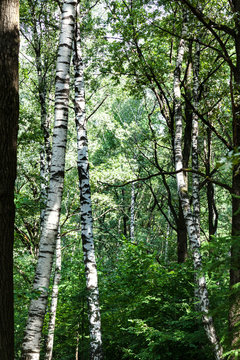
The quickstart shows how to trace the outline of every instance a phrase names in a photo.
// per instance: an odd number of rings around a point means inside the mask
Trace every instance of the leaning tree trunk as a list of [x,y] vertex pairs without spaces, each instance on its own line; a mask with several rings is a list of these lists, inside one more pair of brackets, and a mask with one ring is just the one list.
[[184,175],[183,171],[180,170],[183,169],[182,140],[182,114],[180,81],[181,70],[183,61],[185,46],[184,38],[187,33],[187,28],[185,23],[183,26],[183,39],[180,40],[177,57],[176,68],[174,74],[174,88],[175,122],[175,141],[174,145],[175,155],[175,165],[178,190],[186,223],[191,248],[193,256],[194,266],[196,274],[196,282],[199,299],[199,306],[202,313],[202,317],[206,334],[213,347],[215,356],[217,360],[222,359],[222,349],[217,338],[212,318],[209,314],[209,299],[206,284],[205,276],[201,274],[202,267],[202,263],[200,251],[200,240],[198,226],[196,226],[196,222],[190,207],[190,202]]
[[14,331],[13,308],[13,249],[15,208],[14,203],[14,186],[16,175],[16,144],[19,107],[18,86],[18,62],[19,40],[19,8],[18,0],[2,0],[0,3],[0,99],[0,197],[0,354],[1,360],[14,360]]
[[52,296],[50,310],[50,315],[48,329],[48,334],[46,343],[46,347],[45,360],[52,360],[53,347],[54,339],[55,323],[56,319],[57,307],[58,300],[59,284],[61,277],[61,238],[60,229],[59,227],[58,234],[56,244],[55,259],[55,263],[54,278],[53,283]]
[[87,291],[88,311],[90,334],[90,360],[98,360],[103,359],[102,348],[101,323],[100,314],[99,297],[97,273],[93,235],[93,226],[92,209],[89,176],[88,147],[88,143],[86,127],[85,98],[85,94],[83,68],[80,33],[76,22],[76,28],[75,32],[76,36],[75,43],[74,66],[75,74],[75,115],[77,134],[78,167],[80,194],[81,222],[81,231],[85,268],[86,283]]
[[43,226],[40,241],[39,257],[33,287],[34,292],[37,298],[31,300],[23,344],[23,353],[22,358],[25,360],[38,360],[40,355],[40,344],[43,322],[47,304],[49,283],[56,241],[58,230],[64,179],[65,157],[67,134],[68,112],[69,86],[69,71],[73,37],[74,29],[74,23],[76,8],[76,0],[66,0],[63,5],[62,20],[56,74],[55,107],[55,120],[52,149],[52,161],[50,173],[50,180],[48,197]]

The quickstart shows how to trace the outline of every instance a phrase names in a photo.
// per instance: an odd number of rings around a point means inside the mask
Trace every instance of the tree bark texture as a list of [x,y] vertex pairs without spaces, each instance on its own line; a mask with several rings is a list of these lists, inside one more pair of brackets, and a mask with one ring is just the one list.
[[57,309],[58,297],[59,287],[59,283],[61,279],[61,238],[60,229],[59,227],[58,234],[56,243],[55,260],[54,278],[53,283],[52,296],[50,309],[50,313],[48,329],[48,334],[46,343],[46,347],[45,360],[52,360],[53,347],[54,341],[54,336],[56,317]]
[[130,236],[131,242],[134,242],[134,238],[135,222],[135,185],[133,182],[131,185],[131,211],[130,228]]
[[[164,259],[166,266],[168,263],[168,253],[169,249],[168,248],[170,236],[170,225],[168,222],[167,227],[167,229],[165,242],[164,253]],[[168,219],[170,219],[171,213],[170,206],[168,209]]]
[[[192,42],[189,42],[189,45],[187,50],[188,52],[188,61],[187,65],[185,87],[184,85],[185,95],[187,100],[184,105],[185,109],[185,126],[184,131],[183,154],[183,164],[184,168],[188,168],[190,156],[191,155],[192,135],[192,129],[193,113],[192,108],[190,102],[192,98],[192,74],[193,70],[192,57]],[[188,187],[188,173],[184,171],[185,181]]]
[[41,147],[40,156],[40,175],[41,179],[40,200],[41,213],[40,214],[40,228],[42,232],[43,227],[45,211],[47,200],[48,187],[50,170],[51,160],[51,154],[50,131],[50,123],[48,115],[47,106],[47,80],[45,71],[42,63],[40,51],[41,47],[40,41],[35,24],[34,28],[33,41],[36,59],[36,66],[38,77],[38,86],[39,100],[41,111],[41,128],[44,139],[44,142]]
[[[200,208],[199,187],[199,176],[197,172],[199,171],[198,158],[198,131],[199,133],[198,124],[198,117],[194,112],[192,122],[192,168],[194,171],[192,175],[192,195],[193,215],[198,237],[200,240]],[[198,110],[199,94],[199,79],[200,57],[200,46],[198,42],[196,42],[196,46],[195,50],[193,68],[193,94],[194,108]]]
[[182,208],[181,200],[179,197],[179,212],[176,223],[177,227],[177,251],[178,263],[184,263],[187,259],[188,254],[187,249],[187,230],[185,222],[185,220]]
[[77,135],[78,170],[79,179],[80,195],[81,221],[81,233],[85,267],[86,285],[87,291],[88,311],[90,334],[90,360],[99,360],[103,359],[102,347],[101,324],[99,300],[98,282],[93,233],[93,222],[89,173],[88,150],[88,142],[86,126],[87,124],[85,108],[85,90],[84,83],[83,64],[81,50],[81,44],[80,33],[76,20],[75,36],[74,68],[75,74],[75,115]]
[[68,114],[69,84],[69,72],[74,30],[74,25],[76,10],[76,0],[66,0],[63,5],[62,19],[56,72],[55,105],[55,122],[53,135],[52,154],[52,160],[50,172],[50,180],[49,189],[43,227],[40,240],[39,256],[34,281],[33,290],[37,298],[31,300],[23,344],[22,358],[25,360],[38,360],[40,355],[40,345],[43,322],[47,304],[48,291],[54,253],[58,231],[61,203],[63,188],[67,134]]
[[32,24],[30,33],[30,37],[28,40],[34,52],[35,56],[35,64],[37,76],[37,84],[36,84],[41,112],[41,127],[43,138],[43,143],[41,144],[40,157],[40,176],[41,180],[40,191],[40,207],[41,211],[40,216],[40,229],[42,232],[45,211],[47,200],[47,196],[49,179],[51,158],[50,128],[50,123],[48,115],[48,104],[49,84],[53,83],[49,79],[48,75],[49,65],[48,61],[46,60],[46,56],[43,60],[43,46],[41,30],[41,19],[37,16],[36,11],[36,7],[39,6],[36,2],[32,2],[31,0],[28,0],[28,4],[30,13],[32,18]]
[[122,209],[123,215],[123,234],[127,239],[128,233],[128,225],[127,227],[128,218],[125,212],[125,201],[126,203],[125,189],[122,189],[122,202],[123,206],[122,204],[123,211]]
[[[233,165],[232,184],[232,239],[231,254],[230,277],[230,290],[231,288],[229,319],[231,342],[234,349],[239,348],[240,340],[240,292],[239,287],[234,289],[234,285],[240,283],[240,170],[240,163]],[[240,39],[239,35],[240,29],[240,21],[239,17],[240,7],[240,0],[234,0],[232,1],[235,23],[236,34],[235,38],[236,60],[236,65],[233,71],[232,98],[233,128],[233,145],[235,150],[239,152],[240,146]]]
[[[240,334],[240,328],[239,324],[240,320],[240,290],[233,290],[233,286],[240,282],[240,209],[240,173],[239,171],[240,163],[233,165],[232,184],[232,237],[231,256],[230,279],[230,287],[232,291],[230,298],[230,312],[229,314],[232,343],[233,347],[239,346]],[[240,145],[240,73],[234,73],[233,96],[233,142],[235,150],[239,151]],[[240,65],[239,70],[240,72]]]
[[[181,78],[181,71],[185,48],[185,43],[184,39],[181,39],[179,44],[175,70],[174,75],[174,90],[175,124],[175,141],[174,145],[175,155],[175,168],[178,173],[176,174],[178,190],[182,205],[183,212],[188,232],[189,239],[193,257],[195,271],[196,273],[196,282],[199,299],[199,305],[206,334],[214,350],[215,358],[219,360],[222,359],[222,349],[217,338],[212,318],[209,314],[209,299],[206,284],[205,276],[201,274],[202,267],[202,263],[200,251],[200,240],[198,226],[196,226],[196,222],[190,207],[190,201],[183,171],[179,171],[183,168],[182,141],[183,136],[182,131],[183,126],[182,121],[181,88],[180,89]],[[186,19],[183,25],[182,37],[184,38],[187,32]]]
[[[216,234],[218,223],[218,212],[216,207],[215,196],[214,186],[212,182],[208,182],[207,187],[207,191],[208,213],[208,221],[209,237],[209,241],[211,241],[214,234],[215,235]],[[207,136],[207,140],[205,144],[204,143],[205,153],[205,161],[206,176],[210,176],[211,171],[212,153],[212,134],[211,129],[207,128],[206,131]]]
[[2,360],[14,360],[14,331],[13,308],[13,255],[14,223],[15,210],[14,201],[14,187],[16,175],[16,150],[19,107],[18,84],[18,63],[19,41],[19,5],[18,0],[2,0],[0,3],[0,99],[0,197],[0,356]]

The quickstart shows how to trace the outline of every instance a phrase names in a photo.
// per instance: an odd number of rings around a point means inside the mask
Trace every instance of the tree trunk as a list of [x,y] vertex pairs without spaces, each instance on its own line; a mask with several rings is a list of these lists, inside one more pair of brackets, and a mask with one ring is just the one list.
[[[40,92],[41,89],[39,89],[40,104],[41,108],[41,127],[44,138],[44,144],[42,144],[40,154],[40,175],[41,179],[40,200],[40,206],[41,210],[40,217],[40,228],[42,232],[43,227],[45,212],[47,201],[48,187],[50,170],[51,158],[50,130],[50,124],[47,112],[46,101],[46,91]],[[40,84],[39,85],[43,83],[43,79],[41,79],[39,74],[39,80]]]
[[[205,277],[201,272],[202,268],[202,264],[200,250],[200,242],[198,226],[196,226],[196,222],[190,207],[190,201],[183,171],[179,171],[183,168],[182,141],[182,116],[181,93],[180,85],[181,79],[181,71],[185,47],[185,41],[181,38],[179,45],[176,64],[176,68],[174,74],[174,94],[175,116],[175,141],[174,145],[175,155],[175,165],[178,190],[182,205],[183,212],[188,232],[190,244],[192,251],[196,276],[196,282],[199,298],[199,306],[202,313],[202,318],[206,334],[214,349],[215,358],[219,360],[222,359],[222,349],[217,338],[212,318],[209,314],[209,301]],[[183,25],[183,39],[187,32],[186,19]]]
[[[208,221],[209,237],[209,241],[211,241],[213,235],[215,235],[217,230],[218,222],[218,214],[215,201],[214,186],[212,182],[208,182],[207,185],[207,191],[208,213]],[[210,176],[211,171],[212,147],[212,133],[210,128],[206,128],[207,136],[207,144],[204,145],[205,149],[205,162],[206,176]]]
[[76,0],[66,0],[63,6],[62,21],[56,73],[55,108],[55,121],[53,137],[52,154],[52,161],[50,173],[50,180],[48,197],[44,220],[43,228],[40,240],[39,257],[34,282],[33,289],[37,298],[31,300],[23,344],[23,354],[22,356],[24,360],[38,360],[40,355],[40,344],[43,322],[47,304],[48,291],[52,265],[59,223],[63,187],[67,133],[68,113],[69,83],[69,72],[74,26]]
[[[240,208],[240,173],[239,171],[240,163],[233,165],[232,188],[232,239],[231,254],[230,277],[230,286],[231,290],[230,301],[230,310],[229,315],[231,338],[232,345],[234,348],[239,347],[240,331],[240,290],[232,287],[240,282]],[[233,112],[233,139],[234,149],[239,152],[240,144],[240,62],[239,65],[239,69],[234,73],[233,96],[232,102]],[[239,46],[239,52],[240,50],[240,44]]]
[[125,237],[126,239],[128,235],[127,227],[127,224],[128,218],[125,212],[125,189],[122,189],[122,201],[123,207],[122,205],[123,211],[123,234]]
[[[239,287],[233,289],[234,285],[240,283],[240,170],[239,172],[240,163],[233,165],[232,184],[232,240],[231,253],[230,276],[230,287],[231,291],[230,300],[229,322],[231,341],[233,349],[239,348],[240,336],[240,292]],[[240,0],[233,0],[232,2],[235,22],[236,34],[235,40],[236,56],[236,65],[233,72],[232,97],[233,128],[233,145],[235,150],[239,152],[240,144],[240,37],[239,39],[240,23],[239,15],[240,9]]]
[[176,224],[177,228],[177,251],[178,263],[184,263],[187,259],[187,230],[185,222],[185,220],[183,212],[180,197],[179,200],[179,212]]
[[46,347],[45,360],[52,360],[53,347],[54,339],[55,323],[56,319],[57,307],[58,300],[59,284],[61,277],[61,237],[60,230],[59,228],[56,244],[55,259],[55,264],[54,279],[53,284],[52,295],[50,311],[50,315],[48,329],[48,334],[47,338]]
[[99,297],[97,273],[93,235],[93,222],[89,173],[88,150],[88,143],[86,126],[87,124],[85,109],[85,93],[84,80],[80,33],[76,22],[76,27],[75,32],[76,36],[75,41],[74,66],[75,76],[75,115],[77,135],[78,169],[80,193],[81,221],[81,232],[84,258],[87,294],[90,335],[90,360],[99,360],[103,359],[102,348],[101,323],[100,314]]
[[[168,222],[167,227],[167,229],[165,242],[164,253],[164,261],[167,266],[168,263],[168,248],[170,236],[170,232],[171,228],[170,229],[170,225]],[[170,219],[171,213],[170,208],[168,208],[168,219]]]
[[41,128],[44,139],[44,142],[41,147],[40,156],[40,176],[41,180],[40,197],[40,206],[41,210],[40,217],[40,227],[41,233],[43,228],[44,218],[47,201],[48,186],[49,180],[50,169],[51,161],[51,155],[50,132],[50,122],[48,117],[47,108],[47,91],[46,89],[47,85],[46,76],[44,73],[44,69],[42,65],[41,56],[40,52],[41,46],[35,26],[34,29],[34,45],[36,60],[36,66],[38,77],[38,87],[39,99],[41,110]]
[[[193,43],[189,42],[188,51],[188,62],[186,74],[186,83],[184,87],[185,91],[185,95],[187,100],[185,103],[185,126],[184,130],[183,153],[183,167],[188,169],[190,154],[191,154],[192,136],[192,129],[193,113],[192,108],[190,104],[190,102],[192,98],[192,73],[193,69],[192,58],[192,44]],[[188,187],[188,173],[184,171],[185,181]]]
[[131,242],[134,242],[134,238],[135,222],[135,185],[133,182],[131,185],[131,211],[130,228],[130,236]]
[[[200,209],[199,186],[199,177],[198,173],[199,168],[198,161],[198,121],[198,117],[194,112],[192,122],[192,167],[193,171],[192,178],[192,197],[193,213],[195,225],[197,231],[197,235],[200,242]],[[200,57],[200,46],[198,42],[196,42],[196,46],[194,58],[193,71],[193,94],[194,108],[197,109],[199,100],[199,79]]]
[[19,5],[17,0],[2,0],[0,3],[0,99],[0,191],[0,354],[2,360],[14,360],[14,331],[13,308],[13,255],[14,223],[15,210],[14,201],[14,187],[16,175],[16,148],[19,107],[18,86],[18,62],[19,40]]

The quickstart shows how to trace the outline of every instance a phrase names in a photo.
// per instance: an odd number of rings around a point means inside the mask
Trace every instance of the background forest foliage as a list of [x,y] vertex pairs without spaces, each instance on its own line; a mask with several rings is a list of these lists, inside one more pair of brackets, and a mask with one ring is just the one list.
[[[205,274],[209,293],[210,309],[226,358],[232,354],[229,336],[228,314],[230,303],[229,276],[231,247],[236,238],[231,237],[232,208],[230,191],[233,167],[239,164],[239,148],[234,147],[232,140],[232,102],[230,94],[233,79],[227,56],[210,30],[186,6],[187,1],[130,0],[98,1],[83,0],[80,4],[80,20],[85,76],[90,174],[101,313],[104,357],[110,360],[130,359],[153,360],[178,359],[211,360],[215,357],[205,334],[195,294],[193,258],[188,244],[183,258],[178,249],[187,234],[177,188],[174,160],[174,100],[173,87],[179,41],[187,12],[187,33],[181,79],[183,118],[183,151],[188,180],[188,193],[192,201],[191,129],[194,110],[192,65],[194,61],[196,42],[200,45],[199,99],[197,111],[199,122],[200,224],[201,249],[203,264],[201,272]],[[20,105],[20,119],[18,145],[18,174],[15,193],[16,214],[14,259],[15,283],[15,299],[16,359],[20,359],[21,347],[30,299],[38,295],[31,290],[38,251],[40,228],[40,212],[44,205],[40,200],[40,191],[43,180],[40,174],[40,153],[45,140],[41,117],[43,93],[49,126],[49,137],[51,141],[54,112],[54,87],[60,13],[58,1],[21,0]],[[81,241],[76,143],[73,96],[73,68],[72,70],[66,167],[61,217],[62,265],[54,343],[53,360],[89,359],[89,337],[84,269]],[[231,36],[224,31],[224,27],[235,28],[235,21],[229,1],[200,1],[200,9],[208,21],[219,25],[214,28],[232,61],[236,60],[235,46]],[[47,311],[43,333],[42,356],[44,356],[48,322]],[[191,1],[192,6],[197,6],[197,2]],[[130,227],[134,226],[134,237]],[[238,357],[238,346],[234,351]]]

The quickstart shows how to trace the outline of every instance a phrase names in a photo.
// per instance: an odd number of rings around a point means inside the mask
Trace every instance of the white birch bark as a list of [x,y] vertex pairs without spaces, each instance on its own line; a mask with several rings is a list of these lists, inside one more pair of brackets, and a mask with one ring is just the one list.
[[47,201],[48,185],[49,179],[51,159],[51,155],[50,132],[50,123],[47,112],[46,97],[47,95],[45,89],[46,83],[43,79],[42,72],[41,60],[37,59],[38,74],[39,92],[41,111],[41,128],[43,133],[44,139],[44,144],[42,144],[40,154],[40,176],[41,180],[40,195],[40,202],[42,207],[40,215],[40,229],[42,233],[45,211]]
[[55,260],[55,267],[53,284],[52,295],[50,310],[50,315],[48,329],[48,334],[46,343],[46,347],[45,360],[52,360],[53,346],[54,340],[54,336],[56,317],[58,298],[59,287],[59,283],[61,279],[61,238],[60,229],[59,229],[56,243]]
[[186,23],[184,23],[183,28],[182,39],[180,40],[177,57],[175,73],[174,74],[174,95],[175,117],[175,139],[174,143],[175,159],[175,165],[178,190],[187,227],[190,244],[193,256],[194,266],[196,274],[196,279],[195,277],[199,299],[199,307],[202,314],[202,318],[207,337],[212,345],[214,350],[215,358],[218,360],[222,360],[222,349],[218,340],[212,318],[209,314],[209,299],[206,284],[205,276],[201,274],[202,267],[202,263],[200,251],[200,240],[198,227],[195,222],[194,216],[191,210],[189,197],[183,171],[179,171],[183,168],[182,143],[182,112],[181,99],[180,78],[185,48],[185,43],[184,38],[187,33]]
[[135,183],[132,183],[131,186],[131,211],[130,228],[130,236],[131,242],[134,242],[134,238],[135,222]]
[[72,48],[72,44],[77,0],[66,0],[63,5],[63,10],[56,73],[55,104],[55,122],[53,135],[52,154],[52,159],[50,173],[50,180],[49,189],[43,227],[40,240],[39,256],[35,276],[33,287],[36,297],[31,300],[22,348],[22,360],[39,360],[41,335],[43,323],[47,302],[49,283],[59,223],[60,212],[63,187],[67,133],[68,113],[69,83],[69,71]]
[[[192,178],[192,196],[193,214],[198,236],[200,240],[200,208],[199,187],[199,177],[198,173],[199,168],[198,163],[198,131],[199,133],[198,124],[198,117],[196,113],[193,113],[192,126],[192,167],[193,171]],[[200,46],[198,42],[196,44],[196,48],[194,56],[193,71],[193,96],[194,106],[196,110],[198,107],[199,82],[199,78],[200,56]]]
[[99,360],[103,359],[102,348],[101,323],[100,314],[99,297],[97,271],[93,235],[93,223],[91,197],[89,177],[88,146],[87,132],[86,128],[85,93],[84,80],[80,33],[76,21],[76,28],[75,32],[76,36],[74,59],[75,83],[75,115],[77,135],[78,169],[80,193],[81,223],[81,233],[85,267],[86,285],[87,290],[88,312],[90,335],[90,360]]
[[[164,257],[165,264],[168,264],[168,249],[170,234],[170,225],[168,221],[167,227],[166,238],[165,242]],[[170,219],[171,214],[170,207],[168,209],[168,219]]]
[[35,61],[37,73],[38,84],[37,88],[38,90],[39,100],[41,111],[41,128],[44,139],[44,142],[41,147],[40,154],[40,176],[41,180],[40,191],[40,202],[41,206],[40,221],[40,230],[42,231],[43,224],[46,204],[47,200],[47,191],[49,178],[50,168],[51,154],[50,135],[49,124],[50,126],[47,110],[47,86],[46,67],[44,67],[41,57],[41,47],[42,49],[41,37],[39,37],[38,19],[35,18],[35,14],[34,5],[30,1],[30,12],[33,19],[33,23],[32,27],[33,31],[32,40],[32,44],[35,54]]
[[76,345],[75,356],[75,360],[79,360],[79,342],[80,338],[79,337],[79,333],[77,333]]

